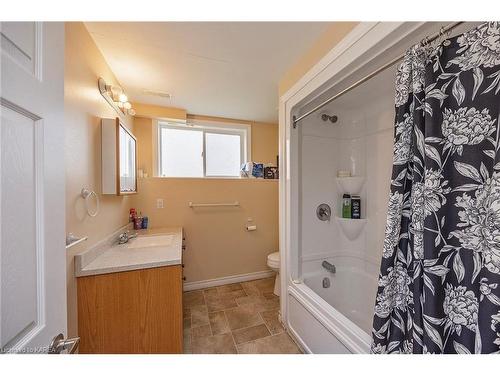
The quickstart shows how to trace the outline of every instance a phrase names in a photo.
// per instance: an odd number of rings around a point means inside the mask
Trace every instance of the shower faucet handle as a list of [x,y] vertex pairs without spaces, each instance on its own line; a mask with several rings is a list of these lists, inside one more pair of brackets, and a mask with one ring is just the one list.
[[319,220],[324,221],[329,221],[331,217],[331,209],[329,205],[324,203],[322,204],[321,204],[317,207],[316,214]]
[[322,267],[326,269],[329,272],[333,274],[337,273],[336,272],[336,266],[333,264],[325,260],[325,261],[322,262]]

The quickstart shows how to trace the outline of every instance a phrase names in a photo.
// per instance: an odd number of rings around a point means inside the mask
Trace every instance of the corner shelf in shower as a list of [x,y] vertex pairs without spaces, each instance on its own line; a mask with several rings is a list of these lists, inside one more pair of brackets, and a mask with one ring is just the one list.
[[341,193],[357,194],[361,193],[361,190],[363,186],[365,179],[364,177],[357,176],[354,176],[350,177],[337,177],[336,180],[339,187]]
[[337,217],[336,219],[338,223],[346,237],[351,241],[357,239],[361,233],[367,221],[366,219],[350,219]]

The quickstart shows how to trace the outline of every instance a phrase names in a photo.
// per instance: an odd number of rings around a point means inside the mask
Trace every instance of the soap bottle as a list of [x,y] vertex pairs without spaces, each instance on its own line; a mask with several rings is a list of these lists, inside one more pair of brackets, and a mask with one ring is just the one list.
[[360,219],[361,217],[361,200],[359,195],[352,195],[351,200],[351,218],[354,219]]
[[351,196],[348,194],[343,194],[342,211],[342,218],[346,218],[349,219],[351,218]]

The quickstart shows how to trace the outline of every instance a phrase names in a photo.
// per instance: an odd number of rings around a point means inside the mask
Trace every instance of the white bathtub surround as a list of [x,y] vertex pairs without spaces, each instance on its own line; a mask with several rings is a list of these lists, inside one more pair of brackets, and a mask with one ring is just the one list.
[[178,227],[172,228],[165,228],[137,230],[138,236],[131,239],[125,244],[119,244],[115,241],[116,235],[81,254],[75,255],[75,273],[77,277],[141,269],[182,264],[182,228]]
[[[373,82],[371,89],[380,94],[369,102],[363,102],[362,108],[355,109],[360,94],[355,90],[337,101],[330,104],[328,110],[337,114],[339,119],[337,127],[328,126],[314,118],[302,121],[298,143],[301,150],[298,176],[301,186],[299,197],[301,215],[297,219],[301,231],[299,268],[301,284],[293,286],[301,291],[293,295],[291,326],[305,338],[306,344],[313,352],[368,352],[371,341],[371,331],[380,255],[384,238],[384,228],[392,160],[393,116],[394,116],[392,86],[384,90],[376,86],[391,81],[390,72]],[[361,219],[342,219],[342,196],[346,193],[351,195],[358,194],[361,198]],[[327,326],[328,334],[318,332],[313,337],[305,324],[296,320],[311,315],[317,317],[321,315],[319,328]],[[327,203],[332,208],[332,220],[324,222],[317,219],[315,209],[321,203]],[[336,178],[337,170],[350,170],[356,177]],[[324,259],[336,267],[336,272],[332,273],[321,267]],[[312,306],[303,306],[309,295],[315,295],[309,301]],[[317,343],[315,337],[323,337],[321,346]],[[329,287],[323,287],[323,281],[326,277]],[[300,311],[301,305],[306,311]]]

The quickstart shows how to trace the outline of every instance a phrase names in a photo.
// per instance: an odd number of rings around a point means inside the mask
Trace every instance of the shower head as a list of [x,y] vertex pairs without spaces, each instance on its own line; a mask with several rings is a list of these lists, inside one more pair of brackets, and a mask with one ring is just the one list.
[[338,121],[338,117],[335,115],[322,114],[321,117],[322,120],[326,122],[326,121],[330,121],[332,123],[336,123]]

